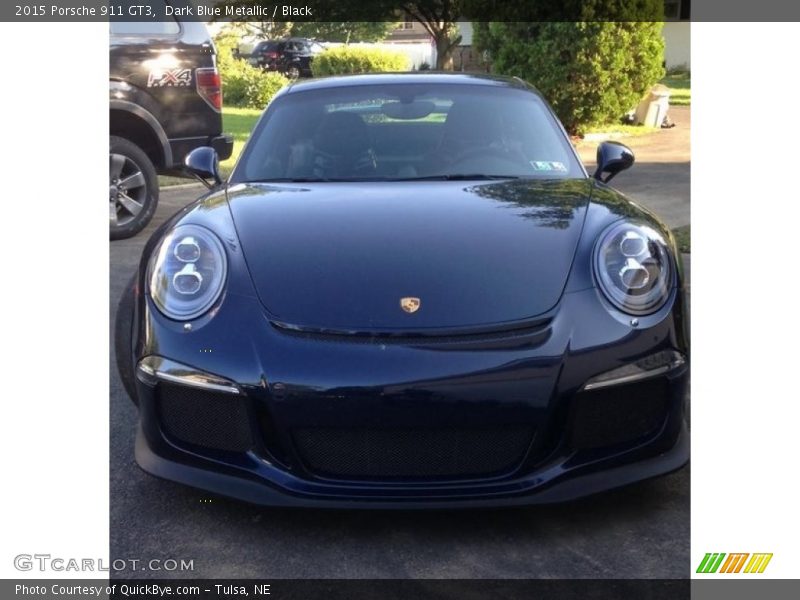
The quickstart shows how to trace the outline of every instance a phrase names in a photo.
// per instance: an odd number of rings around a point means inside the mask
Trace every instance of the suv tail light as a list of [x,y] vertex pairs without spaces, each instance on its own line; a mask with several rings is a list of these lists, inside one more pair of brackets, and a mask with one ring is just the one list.
[[210,68],[199,68],[195,70],[197,92],[214,110],[221,111],[222,105],[222,96],[221,79],[219,73],[215,67]]
[[277,59],[279,56],[280,55],[276,52],[272,51],[265,53],[265,57],[269,59]]

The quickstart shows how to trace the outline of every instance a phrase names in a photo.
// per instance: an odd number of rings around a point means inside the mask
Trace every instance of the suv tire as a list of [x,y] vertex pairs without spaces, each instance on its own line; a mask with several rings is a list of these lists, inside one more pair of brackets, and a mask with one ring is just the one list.
[[151,221],[157,207],[159,191],[156,171],[150,159],[137,145],[126,139],[116,136],[110,136],[110,239],[124,239],[136,235]]

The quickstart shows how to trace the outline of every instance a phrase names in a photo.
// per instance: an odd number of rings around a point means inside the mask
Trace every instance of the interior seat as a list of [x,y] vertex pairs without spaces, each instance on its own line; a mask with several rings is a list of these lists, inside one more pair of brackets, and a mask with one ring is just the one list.
[[327,114],[323,119],[313,138],[315,154],[313,168],[313,176],[321,178],[342,178],[368,176],[376,171],[376,162],[367,125],[359,115],[343,111],[336,111]]

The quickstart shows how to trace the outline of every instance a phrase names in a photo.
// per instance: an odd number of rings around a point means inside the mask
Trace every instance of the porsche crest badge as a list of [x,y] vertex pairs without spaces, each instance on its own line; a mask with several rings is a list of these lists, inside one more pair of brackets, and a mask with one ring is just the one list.
[[421,304],[421,299],[414,297],[404,297],[400,299],[400,305],[403,311],[407,313],[414,313],[420,308]]

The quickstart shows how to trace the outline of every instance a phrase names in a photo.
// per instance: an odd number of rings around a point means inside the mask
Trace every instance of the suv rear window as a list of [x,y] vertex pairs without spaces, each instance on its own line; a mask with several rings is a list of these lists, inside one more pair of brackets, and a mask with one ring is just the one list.
[[154,22],[111,22],[111,34],[121,36],[150,36],[154,35],[158,36],[173,35],[177,34],[181,31],[178,23],[173,20],[172,21]]
[[258,52],[273,51],[277,49],[278,44],[275,42],[261,42],[255,47],[254,52]]
[[[109,24],[112,35],[125,36],[161,36],[174,35],[180,33],[180,26],[172,17],[165,17],[165,21],[135,22],[129,22],[113,21]],[[154,0],[152,4],[157,4],[156,10],[160,10],[161,15],[166,14],[166,10],[161,8],[167,4],[164,0]]]

